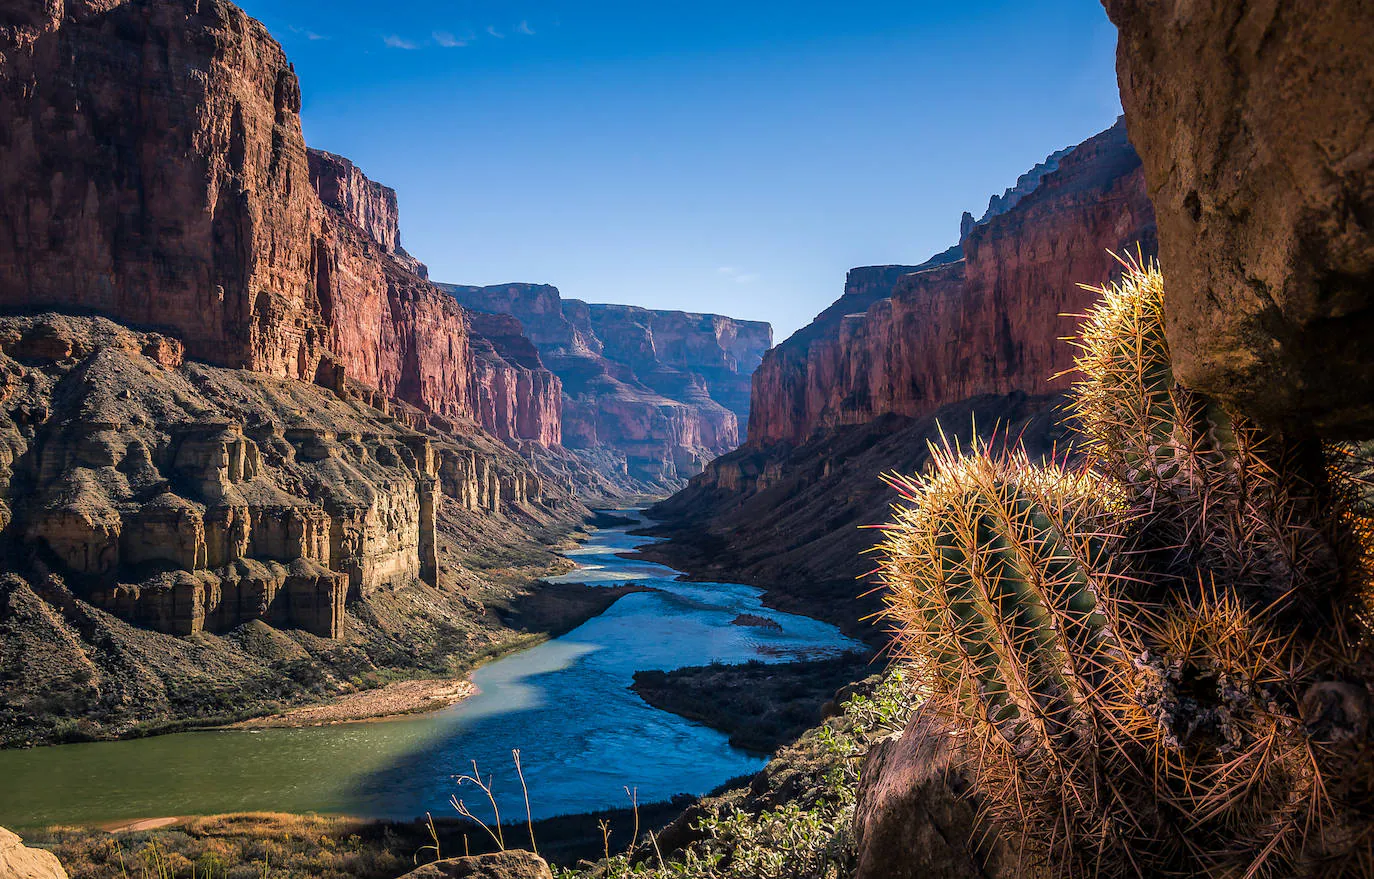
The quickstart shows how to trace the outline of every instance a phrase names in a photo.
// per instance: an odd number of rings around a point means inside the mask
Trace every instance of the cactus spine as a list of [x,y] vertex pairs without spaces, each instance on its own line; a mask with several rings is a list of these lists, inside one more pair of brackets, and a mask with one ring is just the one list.
[[1155,567],[1189,581],[1198,569],[1207,570],[1261,607],[1277,600],[1317,601],[1334,583],[1337,565],[1329,530],[1323,530],[1313,482],[1304,449],[1269,434],[1175,382],[1164,322],[1164,281],[1157,265],[1138,256],[1122,261],[1125,271],[1116,283],[1088,289],[1100,294],[1100,301],[1084,316],[1076,365],[1079,375],[1072,401],[1091,465],[1124,487],[1138,514],[1150,524],[1140,530],[1152,548],[1169,557]]
[[1332,586],[1368,587],[1373,529],[1363,495],[1314,466],[1312,457],[1176,383],[1164,330],[1163,280],[1157,267],[1136,258],[1084,319],[1073,405],[1085,438],[1086,464],[1081,470],[1031,464],[1022,453],[934,449],[934,472],[916,479],[889,479],[906,498],[879,548],[890,617],[898,622],[901,657],[914,666],[929,703],[970,740],[971,765],[987,816],[1022,838],[1034,868],[1062,875],[1251,877],[1367,874],[1374,864],[1374,775],[1368,756],[1370,696],[1346,638],[1360,623]]
[[[931,706],[951,717],[977,742],[986,786],[999,788],[1001,795],[986,798],[990,819],[1032,826],[1059,861],[1101,860],[1120,844],[1107,817],[1128,807],[1106,782],[1120,751],[1108,743],[1117,725],[1106,712],[1135,674],[1129,651],[1121,642],[1114,601],[1115,556],[1123,548],[1119,523],[1096,480],[1085,474],[1031,464],[1020,451],[994,456],[978,445],[966,457],[948,446],[931,448],[935,466],[930,476],[888,479],[906,498],[880,547],[890,612],[903,621],[900,646]],[[1028,821],[1027,804],[1035,804],[1036,820]]]

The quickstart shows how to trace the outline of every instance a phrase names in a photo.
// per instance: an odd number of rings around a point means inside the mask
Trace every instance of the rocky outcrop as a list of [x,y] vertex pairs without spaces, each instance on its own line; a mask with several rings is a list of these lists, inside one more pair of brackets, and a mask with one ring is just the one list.
[[20,541],[10,552],[33,555],[32,563],[68,578],[84,598],[132,622],[172,634],[224,631],[254,618],[336,639],[342,632],[345,600],[415,579],[434,584],[437,577],[435,518],[440,491],[438,458],[427,437],[371,421],[365,409],[330,411],[323,401],[302,399],[291,386],[259,385],[244,373],[188,364],[170,368],[145,356],[156,340],[103,320],[48,316],[0,319],[0,365],[23,385],[0,410],[0,430],[8,444],[4,499],[14,518],[4,535]]
[[1052,377],[1072,365],[1072,348],[1061,340],[1092,297],[1076,284],[1106,281],[1115,265],[1107,250],[1154,248],[1154,226],[1140,165],[1119,124],[1065,154],[1032,192],[1021,191],[1012,209],[971,225],[962,243],[919,266],[875,266],[850,271],[844,296],[807,326],[768,353],[755,374],[748,444],[716,460],[684,490],[649,511],[662,522],[657,532],[672,539],[644,551],[695,575],[765,586],[770,604],[831,620],[855,633],[880,639],[882,634],[853,622],[877,609],[875,598],[856,582],[872,567],[864,551],[874,543],[873,532],[858,527],[886,520],[895,494],[879,480],[884,472],[917,472],[928,462],[927,443],[944,434],[968,441],[975,420],[981,435],[1018,436],[1035,455],[1070,441],[1053,411],[1070,379]]
[[491,512],[543,503],[545,486],[527,468],[460,444],[451,436],[418,434],[380,411],[309,385],[183,361],[174,342],[99,319],[49,316],[0,318],[0,369],[8,378],[0,410],[0,489],[7,559],[61,577],[81,598],[139,625],[176,635],[226,631],[254,619],[335,639],[342,634],[346,602],[415,582],[438,584],[437,515],[445,488],[462,509]]
[[[308,153],[300,130],[300,84],[280,47],[262,25],[225,0],[120,0],[109,2],[75,1],[7,13],[0,25],[0,308],[71,308],[162,331],[182,341],[189,358],[278,376],[337,384],[339,373],[447,419],[480,419],[479,408],[468,324],[462,309],[423,278],[424,268],[400,248],[394,192],[368,180],[350,161],[324,153]],[[555,430],[539,423],[518,439],[545,442]],[[538,411],[543,401],[521,401],[520,406]]]
[[403,879],[552,879],[551,869],[543,859],[530,852],[518,850],[511,850],[492,854],[440,860],[423,866],[404,875]]
[[1067,153],[1031,194],[1018,194],[1013,209],[973,227],[961,245],[963,259],[949,260],[947,253],[919,267],[883,266],[851,271],[844,296],[811,325],[771,351],[755,375],[749,435],[751,444],[799,443],[818,430],[863,423],[889,413],[917,418],[944,405],[982,394],[1049,394],[1067,387],[1069,378],[1052,378],[1072,365],[1072,348],[1059,341],[1074,325],[1063,315],[1081,313],[1093,296],[1076,285],[1106,282],[1117,265],[1107,251],[1154,247],[1154,222],[1138,160],[1120,123]]
[[899,735],[875,743],[866,754],[861,769],[853,822],[858,862],[853,879],[1011,879],[1022,874],[1012,849],[977,821],[977,802],[970,797],[970,784],[963,768],[969,758],[959,754],[956,744],[939,725],[918,714]]
[[1140,151],[1160,226],[1160,260],[1168,285],[1165,302],[1174,367],[1183,382],[1224,399],[1262,422],[1335,437],[1374,436],[1374,364],[1367,352],[1374,330],[1374,64],[1374,16],[1367,4],[1316,0],[1168,4],[1105,0],[1107,11],[1119,30],[1117,65],[1123,105],[1132,140]]
[[542,360],[562,381],[562,444],[607,468],[619,469],[648,489],[674,484],[701,471],[707,462],[739,445],[739,418],[748,411],[749,376],[772,341],[769,325],[713,315],[665,311],[563,300],[556,288],[546,285],[507,284],[485,287],[440,285],[466,307],[475,311],[516,317]]
[[0,826],[0,875],[9,879],[67,879],[67,874],[56,856],[47,851],[24,846],[20,837]]

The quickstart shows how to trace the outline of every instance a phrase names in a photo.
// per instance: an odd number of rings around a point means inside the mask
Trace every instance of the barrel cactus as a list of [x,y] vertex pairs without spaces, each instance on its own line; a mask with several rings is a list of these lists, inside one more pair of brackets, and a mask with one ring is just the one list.
[[1173,573],[1187,582],[1202,568],[1258,606],[1287,601],[1304,610],[1324,599],[1337,580],[1337,553],[1332,532],[1317,507],[1324,477],[1320,449],[1271,434],[1175,381],[1164,322],[1164,280],[1157,264],[1137,256],[1122,261],[1124,272],[1116,283],[1090,288],[1101,297],[1082,322],[1072,403],[1090,463],[1122,486],[1147,525],[1140,530],[1148,544],[1139,548],[1157,551],[1157,574]]
[[1019,837],[1031,872],[1105,876],[1345,876],[1374,867],[1374,763],[1369,759],[1370,663],[1358,598],[1374,578],[1374,531],[1368,482],[1351,481],[1352,464],[1330,467],[1331,455],[1263,430],[1175,382],[1164,328],[1163,280],[1156,265],[1134,258],[1084,319],[1073,404],[1084,438],[1081,466],[1036,465],[1021,452],[934,450],[932,471],[918,478],[889,478],[905,498],[878,549],[901,657],[914,666],[928,701],[969,741],[970,768],[987,817]]
[[1123,750],[1112,743],[1119,727],[1109,712],[1132,687],[1134,649],[1123,642],[1114,595],[1123,538],[1112,498],[1089,473],[1032,464],[1021,451],[993,454],[979,446],[964,456],[948,445],[932,449],[933,470],[920,478],[888,477],[908,503],[898,506],[879,549],[890,617],[898,622],[899,648],[931,710],[940,712],[968,737],[989,818],[1026,829],[1038,845],[1032,854],[1058,864],[1102,863],[1124,850],[1113,816],[1135,811],[1108,779],[1122,771]]

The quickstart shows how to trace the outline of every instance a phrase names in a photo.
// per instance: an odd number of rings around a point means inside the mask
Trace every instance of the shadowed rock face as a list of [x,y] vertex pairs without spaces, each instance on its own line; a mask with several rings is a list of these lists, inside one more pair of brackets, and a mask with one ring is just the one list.
[[1132,140],[1140,151],[1160,227],[1160,260],[1168,285],[1165,303],[1174,365],[1180,379],[1272,425],[1336,437],[1364,438],[1374,435],[1374,359],[1368,355],[1374,332],[1374,18],[1368,3],[1301,0],[1281,2],[1169,3],[1105,0],[1104,5],[1119,31],[1117,64],[1122,100]]
[[1070,378],[1051,378],[1071,366],[1073,349],[1060,341],[1075,325],[1065,314],[1081,313],[1094,297],[1076,285],[1105,282],[1118,266],[1107,251],[1155,249],[1154,223],[1138,160],[1120,123],[1058,158],[1057,169],[1040,177],[1038,187],[993,202],[1015,206],[1006,213],[986,217],[970,230],[957,252],[947,252],[919,267],[879,266],[851,270],[843,297],[814,322],[768,353],[754,377],[749,443],[802,442],[815,431],[866,422],[889,413],[917,418],[948,404],[982,394],[1049,394],[1066,388]]
[[[496,383],[537,393],[552,380],[535,366],[475,369],[468,324],[462,309],[424,279],[424,267],[400,248],[394,192],[369,180],[345,158],[306,150],[299,122],[300,86],[284,54],[262,25],[225,0],[75,0],[45,5],[9,3],[0,14],[0,282],[0,308],[68,308],[102,314],[128,324],[164,330],[184,343],[188,358],[308,381],[343,371],[351,378],[444,418],[480,420]],[[515,404],[542,417],[486,424],[493,432],[539,443],[556,442],[558,429],[547,397]]]
[[972,758],[958,751],[959,741],[933,720],[917,715],[899,735],[878,742],[868,752],[862,764],[853,824],[858,855],[854,879],[1012,879],[1022,873],[1014,850],[1002,838],[979,824],[978,808],[965,767]]
[[651,310],[628,306],[588,304],[578,300],[562,300],[557,289],[548,285],[510,284],[485,287],[440,285],[471,310],[515,316],[545,364],[558,375],[562,385],[563,445],[581,452],[612,452],[615,465],[633,478],[652,485],[674,484],[699,472],[707,462],[739,445],[739,425],[749,406],[749,376],[771,343],[771,328],[765,323],[738,320],[718,315]]

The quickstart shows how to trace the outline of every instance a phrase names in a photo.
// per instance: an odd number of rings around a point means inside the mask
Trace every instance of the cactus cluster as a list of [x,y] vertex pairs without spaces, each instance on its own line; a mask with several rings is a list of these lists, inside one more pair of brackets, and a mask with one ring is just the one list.
[[1320,466],[1312,466],[1321,450],[1271,434],[1174,381],[1163,316],[1163,278],[1159,269],[1138,256],[1123,260],[1124,275],[1112,285],[1087,288],[1101,297],[1082,321],[1072,406],[1085,440],[1084,449],[1094,469],[1113,478],[1127,493],[1147,525],[1139,530],[1156,554],[1155,570],[1191,580],[1194,570],[1205,570],[1257,602],[1318,601],[1336,586],[1338,566],[1331,527],[1317,508],[1321,488],[1307,474],[1323,477]]
[[931,472],[916,478],[889,477],[903,497],[878,549],[900,656],[911,665],[928,704],[960,730],[987,818],[1021,839],[1028,871],[1067,876],[1232,876],[1363,875],[1374,859],[1374,774],[1367,756],[1369,695],[1361,681],[1359,592],[1370,571],[1369,515],[1342,467],[1325,471],[1319,451],[1267,433],[1175,382],[1163,325],[1163,279],[1156,266],[1134,258],[1084,319],[1072,405],[1085,439],[1080,463],[1033,463],[1020,451],[934,447]]

